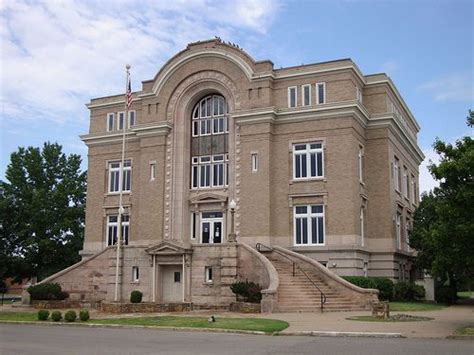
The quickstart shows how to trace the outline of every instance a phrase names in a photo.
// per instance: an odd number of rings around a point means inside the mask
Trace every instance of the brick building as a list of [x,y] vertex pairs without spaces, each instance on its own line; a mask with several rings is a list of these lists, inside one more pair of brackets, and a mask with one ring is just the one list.
[[[87,105],[91,112],[89,133],[80,137],[89,148],[86,231],[81,263],[50,277],[72,293],[86,299],[112,301],[115,276],[115,242],[117,234],[118,192],[123,189],[125,212],[123,227],[125,241],[120,258],[120,298],[125,301],[133,289],[142,290],[145,301],[159,303],[185,302],[203,306],[225,305],[235,299],[227,286],[237,279],[252,279],[264,287],[263,307],[267,310],[304,309],[320,302],[303,300],[295,306],[291,299],[298,288],[304,289],[304,280],[289,279],[290,288],[285,289],[289,264],[295,263],[319,285],[319,291],[328,295],[327,305],[340,308],[364,304],[373,294],[349,285],[336,275],[384,276],[397,280],[410,279],[412,252],[409,247],[407,234],[418,199],[418,167],[424,157],[415,140],[420,127],[389,77],[384,74],[364,75],[350,59],[275,69],[271,61],[256,61],[239,48],[216,39],[193,43],[169,60],[152,80],[143,81],[141,91],[133,93],[132,107],[126,118],[124,94],[94,99]],[[124,127],[126,131],[126,159],[121,176],[121,141]],[[232,234],[231,209],[235,218],[236,243],[228,238]],[[264,245],[261,254],[254,249],[257,243]]]

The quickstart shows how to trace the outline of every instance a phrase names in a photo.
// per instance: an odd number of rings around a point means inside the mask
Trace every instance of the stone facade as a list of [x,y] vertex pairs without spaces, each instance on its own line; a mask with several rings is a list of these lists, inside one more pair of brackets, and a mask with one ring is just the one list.
[[[129,220],[127,245],[122,248],[120,259],[120,300],[127,300],[132,289],[141,290],[145,302],[183,302],[198,305],[227,305],[236,300],[228,286],[237,279],[255,280],[265,288],[272,286],[272,268],[242,245],[254,247],[256,243],[281,247],[304,255],[325,265],[337,275],[386,276],[398,281],[409,278],[413,252],[408,248],[406,230],[418,201],[418,167],[424,156],[417,145],[416,136],[420,128],[389,77],[384,74],[366,75],[349,59],[278,69],[269,61],[256,61],[239,48],[216,40],[193,43],[169,60],[152,80],[143,81],[141,91],[133,93],[134,124],[126,129],[126,158],[131,164],[131,189],[122,196]],[[125,103],[123,94],[94,99],[87,105],[91,113],[89,133],[81,137],[88,147],[88,181],[85,240],[82,252],[84,265],[68,275],[70,289],[110,301],[114,300],[115,274],[115,247],[110,246],[111,217],[118,214],[119,194],[110,190],[113,162],[120,162],[122,131],[118,129]],[[198,149],[212,151],[222,144],[222,156],[226,156],[225,181],[207,188],[203,171],[195,183],[194,158],[197,143]],[[205,108],[196,109],[203,99],[212,94],[225,100],[226,129],[220,131],[217,119],[209,121],[210,129],[206,131]],[[296,216],[297,206],[316,206],[320,219],[313,214],[303,223]],[[300,145],[319,151],[304,156],[306,166],[296,167],[296,156]],[[226,240],[231,231],[230,200],[235,200],[235,232],[238,244]],[[213,162],[209,177],[213,179],[221,174]],[[196,135],[193,116],[196,112],[201,115]],[[270,289],[268,304],[277,300]],[[201,170],[201,153],[195,164]],[[176,287],[176,282],[181,284],[171,293],[165,290]],[[221,111],[211,107],[217,118]],[[297,178],[297,174],[306,174],[307,179]],[[223,138],[217,138],[216,128]]]

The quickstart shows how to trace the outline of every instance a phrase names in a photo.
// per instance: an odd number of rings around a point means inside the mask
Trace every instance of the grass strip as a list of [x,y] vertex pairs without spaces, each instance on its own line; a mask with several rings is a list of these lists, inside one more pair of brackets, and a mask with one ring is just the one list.
[[447,306],[443,304],[437,304],[417,302],[390,302],[389,307],[391,312],[398,312],[427,311],[431,311],[440,310],[446,308]]

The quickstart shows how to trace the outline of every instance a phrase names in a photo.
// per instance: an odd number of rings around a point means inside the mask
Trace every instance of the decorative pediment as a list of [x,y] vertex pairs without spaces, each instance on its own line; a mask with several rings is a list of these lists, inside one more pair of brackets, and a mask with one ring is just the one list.
[[206,193],[199,194],[195,196],[191,197],[190,202],[191,204],[210,203],[226,203],[227,201],[227,196],[225,196],[218,194],[210,192],[206,192]]
[[163,241],[146,249],[146,252],[151,255],[177,255],[190,254],[192,253],[192,249],[188,249],[181,246],[177,244],[167,241]]

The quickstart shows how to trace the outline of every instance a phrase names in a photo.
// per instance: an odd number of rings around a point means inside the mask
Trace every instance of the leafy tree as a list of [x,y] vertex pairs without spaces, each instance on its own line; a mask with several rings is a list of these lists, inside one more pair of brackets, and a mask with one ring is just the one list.
[[79,257],[78,252],[82,248],[85,211],[86,173],[80,171],[81,157],[75,154],[66,155],[59,144],[46,142],[42,149],[31,147],[26,148],[21,147],[11,155],[9,164],[6,171],[6,181],[0,181],[0,279],[11,276],[18,280],[25,277],[33,277],[44,278],[78,261]]
[[[434,191],[424,195],[414,217],[414,227],[410,235],[410,245],[418,251],[417,262],[420,267],[431,271],[432,275],[440,278],[443,283],[448,282],[455,290],[460,283],[474,279],[474,249],[473,245],[474,237],[474,140],[470,137],[466,136],[452,144],[448,144],[437,139],[433,146],[441,159],[439,164],[430,164],[429,169],[434,178],[439,181],[439,186]],[[472,110],[469,116],[473,116]]]

